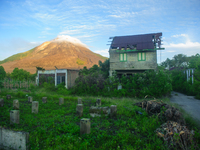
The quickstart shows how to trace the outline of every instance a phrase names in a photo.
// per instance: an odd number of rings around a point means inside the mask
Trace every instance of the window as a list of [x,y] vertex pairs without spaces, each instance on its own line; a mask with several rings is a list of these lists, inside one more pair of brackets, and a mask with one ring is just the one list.
[[57,76],[57,85],[63,82],[65,83],[65,76]]
[[138,53],[138,61],[146,61],[146,53],[144,52],[140,53]]
[[120,61],[122,62],[127,61],[127,54],[125,53],[121,53],[120,56]]

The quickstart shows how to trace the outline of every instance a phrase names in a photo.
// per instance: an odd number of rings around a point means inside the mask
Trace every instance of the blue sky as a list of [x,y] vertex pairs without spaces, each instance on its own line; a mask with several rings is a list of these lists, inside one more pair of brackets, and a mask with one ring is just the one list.
[[166,50],[158,51],[158,63],[174,56],[181,53],[190,56],[200,52],[200,0],[154,0],[105,0],[107,1],[99,0],[0,0],[0,61],[14,54],[29,50],[45,42],[53,39],[60,35],[68,35],[77,38],[87,45],[89,49],[104,56],[109,57],[108,51],[109,47],[109,37],[118,36],[163,32],[163,46]]

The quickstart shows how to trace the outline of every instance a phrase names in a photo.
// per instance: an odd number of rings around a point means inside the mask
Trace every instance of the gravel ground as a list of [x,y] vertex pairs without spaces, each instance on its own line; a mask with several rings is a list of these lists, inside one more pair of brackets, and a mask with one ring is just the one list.
[[200,126],[200,100],[194,98],[194,96],[189,96],[176,92],[173,91],[171,94],[172,96],[170,99],[171,102],[174,103],[178,104],[181,107],[195,119],[198,123]]

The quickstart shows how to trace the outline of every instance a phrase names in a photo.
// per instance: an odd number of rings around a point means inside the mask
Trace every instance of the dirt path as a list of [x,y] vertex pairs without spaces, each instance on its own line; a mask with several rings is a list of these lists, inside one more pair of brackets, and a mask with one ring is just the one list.
[[199,124],[200,124],[200,100],[195,99],[194,96],[189,96],[176,92],[173,91],[171,94],[172,96],[170,99],[170,100],[172,103],[176,103],[181,107],[195,119],[196,119]]

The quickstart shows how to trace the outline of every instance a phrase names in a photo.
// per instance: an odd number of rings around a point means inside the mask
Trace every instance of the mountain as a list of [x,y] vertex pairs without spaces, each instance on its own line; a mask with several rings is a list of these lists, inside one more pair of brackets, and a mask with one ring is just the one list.
[[6,72],[12,72],[14,68],[21,68],[30,72],[31,73],[35,73],[36,71],[36,66],[45,68],[47,70],[51,69],[55,69],[55,65],[58,69],[82,69],[85,65],[88,68],[92,67],[94,64],[98,64],[99,60],[103,61],[102,62],[106,60],[107,58],[93,52],[87,48],[87,46],[77,39],[69,36],[59,36],[55,39],[50,41],[45,42],[42,44],[30,50],[23,53],[16,54],[10,57],[9,57],[2,61],[0,61],[0,66],[1,64],[4,68]]

